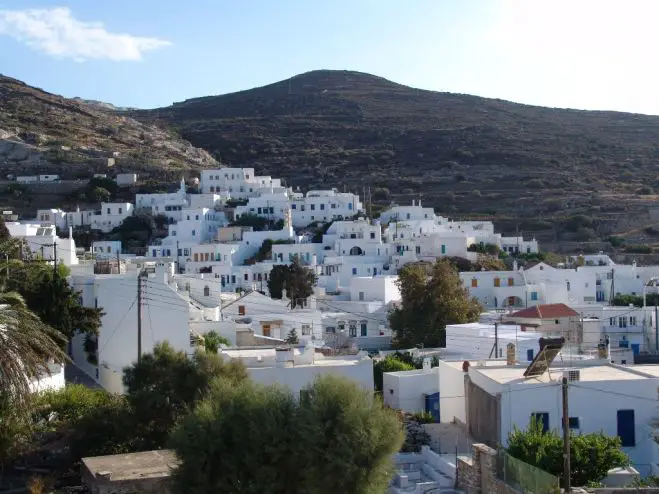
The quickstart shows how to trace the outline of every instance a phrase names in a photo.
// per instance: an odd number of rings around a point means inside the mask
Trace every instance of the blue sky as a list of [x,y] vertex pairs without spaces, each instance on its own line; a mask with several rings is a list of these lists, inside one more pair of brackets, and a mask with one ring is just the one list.
[[166,105],[191,97],[220,94],[263,85],[314,69],[347,69],[373,73],[407,85],[428,89],[472,94],[546,106],[625,111],[659,114],[656,20],[659,16],[659,3],[652,0],[578,0],[329,0],[0,0],[0,72],[61,95],[98,99],[120,105],[146,108]]

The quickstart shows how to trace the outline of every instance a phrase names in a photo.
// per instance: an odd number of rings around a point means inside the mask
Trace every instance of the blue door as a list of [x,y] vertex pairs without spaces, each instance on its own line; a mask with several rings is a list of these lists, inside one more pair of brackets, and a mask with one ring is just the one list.
[[617,434],[621,441],[621,445],[624,447],[635,447],[635,429],[634,410],[630,409],[625,410],[617,410]]
[[435,422],[440,422],[440,409],[439,404],[440,406],[439,397],[440,395],[438,391],[437,393],[425,395],[425,411],[431,414]]
[[634,357],[635,356],[639,355],[640,351],[640,344],[636,343],[632,343],[631,346]]

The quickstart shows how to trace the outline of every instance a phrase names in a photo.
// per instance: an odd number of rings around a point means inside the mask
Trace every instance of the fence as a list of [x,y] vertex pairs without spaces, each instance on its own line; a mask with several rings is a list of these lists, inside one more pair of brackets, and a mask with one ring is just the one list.
[[524,493],[531,494],[553,494],[560,493],[560,483],[558,478],[534,466],[513,457],[504,451],[499,451],[498,456],[499,478],[507,484]]

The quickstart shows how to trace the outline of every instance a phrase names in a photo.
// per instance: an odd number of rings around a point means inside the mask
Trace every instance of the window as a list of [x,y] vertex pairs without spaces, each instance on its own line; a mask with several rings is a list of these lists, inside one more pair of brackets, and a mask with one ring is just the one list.
[[538,421],[541,423],[543,432],[547,432],[549,429],[549,413],[545,412],[536,412],[531,414],[531,420],[534,421]]
[[122,209],[120,206],[118,209],[118,214],[122,214]]
[[474,288],[478,287],[478,280],[476,278],[472,278],[471,283],[471,287]]
[[257,209],[257,214],[262,214],[262,209],[263,208],[259,207]]
[[352,273],[353,275],[357,275],[357,268],[355,267],[352,268]]
[[111,214],[111,208],[108,207],[107,210],[107,214]]
[[326,333],[332,333],[332,334],[336,332],[336,328],[332,326],[327,326],[325,330]]
[[195,218],[195,220],[199,220],[199,215],[196,215]]
[[441,254],[446,254],[446,246],[447,245],[443,244],[441,246]]
[[315,210],[315,204],[311,204],[310,206],[310,210],[313,210],[311,211]]
[[508,277],[508,286],[514,286],[514,278],[510,277],[509,279]]
[[362,337],[366,337],[367,335],[367,321],[363,320],[360,323],[360,334]]
[[616,318],[614,317],[609,319],[609,325],[611,326],[615,326],[616,324]]
[[293,203],[291,206],[291,209],[294,210],[296,209],[296,204]]
[[[580,429],[580,418],[578,417],[569,417],[568,420],[568,425],[569,429]],[[561,420],[561,428],[563,428],[563,420]]]
[[322,204],[321,202],[320,206],[320,210],[325,210],[325,204]]
[[537,301],[538,299],[538,293],[536,291],[532,291],[534,292],[531,292],[531,300],[533,301]]
[[635,447],[635,431],[634,410],[617,410],[617,434],[621,441],[623,447]]
[[415,249],[417,255],[419,255],[421,252],[421,248],[420,246],[416,246]]
[[620,316],[618,319],[618,327],[621,328],[626,328],[627,326],[627,317],[625,316]]
[[236,277],[235,275],[231,275],[231,284],[235,284],[236,282]]
[[204,295],[205,297],[209,297],[210,295],[210,288],[207,286],[205,286],[204,289]]
[[356,321],[349,321],[349,337],[356,337],[357,335],[357,325]]
[[494,287],[500,287],[500,278],[496,277],[494,279]]
[[337,326],[339,331],[345,331],[345,322],[343,321],[338,321]]
[[375,232],[370,232],[370,237],[371,239],[375,239]]
[[532,362],[534,358],[534,350],[532,349],[527,349],[527,361]]
[[249,274],[247,273],[244,274],[244,279],[245,281],[249,281]]
[[177,232],[176,230],[172,230],[172,236],[177,236]]
[[630,316],[629,319],[629,325],[632,326],[636,326],[636,316]]
[[238,313],[240,316],[244,316],[246,313],[246,309],[244,305],[239,305],[238,308]]
[[196,234],[196,230],[192,230],[192,236],[195,236]]
[[307,336],[311,334],[310,325],[306,324],[302,324],[301,327],[301,333],[303,336]]

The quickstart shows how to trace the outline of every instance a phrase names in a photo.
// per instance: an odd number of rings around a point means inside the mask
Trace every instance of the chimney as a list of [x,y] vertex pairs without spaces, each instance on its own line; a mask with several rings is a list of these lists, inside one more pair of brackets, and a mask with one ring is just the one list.
[[427,357],[423,359],[423,370],[424,372],[428,372],[431,370],[432,366],[432,360],[429,358]]
[[511,342],[507,344],[506,352],[506,356],[507,356],[506,362],[508,366],[514,366],[516,363],[516,348],[515,344]]

